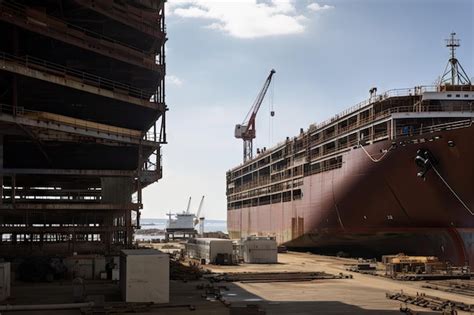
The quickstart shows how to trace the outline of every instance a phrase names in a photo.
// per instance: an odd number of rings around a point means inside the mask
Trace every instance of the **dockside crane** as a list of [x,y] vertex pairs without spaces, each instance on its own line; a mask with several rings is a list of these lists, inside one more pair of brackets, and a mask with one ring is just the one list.
[[190,196],[188,202],[187,207],[185,213],[188,214],[189,214],[190,207],[191,203],[191,198]]
[[[262,88],[244,120],[243,124],[237,124],[235,127],[235,138],[239,139],[243,139],[243,161],[245,162],[253,157],[253,140],[256,136],[256,128],[255,123],[257,114],[263,101],[271,82],[273,75],[277,72],[272,68]],[[271,115],[273,116],[274,112],[272,111]]]
[[197,226],[195,225],[200,224],[199,229],[199,233],[203,238],[204,230],[204,222],[205,218],[200,216],[202,209],[205,196],[202,196],[198,209],[195,216],[194,222],[194,226]]

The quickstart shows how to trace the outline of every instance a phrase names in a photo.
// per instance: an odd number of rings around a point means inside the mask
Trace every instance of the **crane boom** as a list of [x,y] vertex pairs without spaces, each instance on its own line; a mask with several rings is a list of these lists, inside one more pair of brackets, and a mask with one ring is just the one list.
[[270,85],[273,75],[277,72],[272,68],[262,88],[253,104],[245,118],[243,124],[237,124],[235,128],[235,137],[243,140],[243,158],[244,162],[245,162],[253,157],[253,140],[256,136],[256,127],[255,125],[256,117],[266,94]]
[[190,196],[188,202],[187,207],[185,213],[187,213],[188,215],[190,208],[191,202],[191,198]]
[[198,218],[198,220],[202,209],[205,196],[202,196],[202,198],[199,205],[196,215],[196,218]]

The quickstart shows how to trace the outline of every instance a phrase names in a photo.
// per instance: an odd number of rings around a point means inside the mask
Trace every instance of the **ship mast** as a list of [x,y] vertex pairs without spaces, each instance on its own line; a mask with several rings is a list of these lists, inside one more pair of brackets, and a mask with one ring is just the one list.
[[450,50],[451,55],[447,65],[442,76],[440,80],[440,85],[471,85],[471,82],[468,76],[456,57],[455,52],[457,47],[460,47],[460,40],[455,38],[456,33],[452,32],[449,39],[446,39],[446,45]]

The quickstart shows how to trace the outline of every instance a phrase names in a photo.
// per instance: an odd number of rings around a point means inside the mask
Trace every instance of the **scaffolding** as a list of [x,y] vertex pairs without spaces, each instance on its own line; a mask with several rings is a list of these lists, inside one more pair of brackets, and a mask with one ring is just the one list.
[[4,40],[0,44],[0,249],[3,257],[17,257],[21,255],[69,255],[73,252],[111,254],[132,246],[134,229],[140,226],[140,211],[143,207],[142,189],[160,179],[162,175],[160,147],[166,143],[165,64],[165,45],[166,39],[164,0],[109,1],[103,0],[46,1],[32,0],[18,2],[8,0],[0,2],[0,34]]

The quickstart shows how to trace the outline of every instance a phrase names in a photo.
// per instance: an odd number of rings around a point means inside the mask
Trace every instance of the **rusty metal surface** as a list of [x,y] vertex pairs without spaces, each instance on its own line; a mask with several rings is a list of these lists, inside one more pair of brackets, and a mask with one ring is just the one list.
[[131,5],[118,3],[114,1],[73,0],[77,3],[84,7],[102,14],[110,18],[137,29],[162,41],[165,40],[164,28],[157,29],[154,24],[155,21],[159,20],[160,16],[155,12],[164,7],[164,1],[154,1],[160,5],[154,7],[155,11],[146,12],[142,10],[139,10]]
[[0,20],[10,23],[33,32],[37,33],[63,41],[81,48],[93,51],[97,53],[117,59],[127,63],[131,63],[137,66],[158,71],[164,71],[164,65],[157,64],[155,60],[155,55],[124,43],[94,32],[47,15],[42,12],[35,10],[14,2],[5,1],[0,4]]
[[30,56],[20,57],[9,54],[4,52],[0,52],[0,69],[6,71],[36,79],[41,80],[98,95],[153,109],[159,109],[160,105],[149,100],[156,92],[144,90],[125,84],[80,71],[69,68]]
[[74,252],[110,254],[132,246],[134,227],[139,226],[140,211],[143,207],[141,190],[162,177],[160,144],[166,143],[165,114],[167,110],[164,91],[165,53],[164,1],[142,1],[135,3],[100,1],[33,2],[26,5],[11,0],[0,2],[0,35],[5,39],[0,56],[0,82],[9,88],[0,97],[0,173],[0,250],[3,257],[18,257],[22,255],[69,255]]
[[[433,255],[460,265],[467,262],[474,267],[474,219],[463,207],[434,173],[430,173],[425,182],[416,176],[417,170],[413,160],[419,148],[428,148],[439,160],[439,170],[460,196],[470,205],[474,204],[472,192],[474,180],[474,166],[471,162],[474,151],[472,144],[474,137],[474,126],[405,138],[381,163],[373,163],[360,148],[351,150],[343,155],[344,165],[340,168],[305,177],[302,192],[303,196],[301,200],[233,210],[228,210],[228,229],[231,237],[251,235],[276,235],[278,243],[299,247],[346,248],[360,246],[375,252],[392,254],[398,251],[412,254]],[[368,146],[367,150],[375,157],[393,144],[388,140]],[[448,147],[447,140],[454,141],[455,147]],[[413,140],[422,138],[426,140],[422,143]]]

